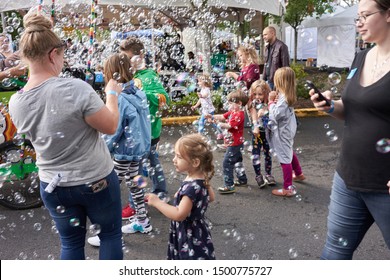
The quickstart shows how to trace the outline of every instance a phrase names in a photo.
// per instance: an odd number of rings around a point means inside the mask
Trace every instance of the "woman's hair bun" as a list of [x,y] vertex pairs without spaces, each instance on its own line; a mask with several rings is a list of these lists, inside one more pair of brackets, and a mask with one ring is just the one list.
[[52,22],[46,17],[42,15],[32,14],[28,13],[23,19],[25,30],[30,33],[33,32],[42,32],[47,30],[51,30],[52,26]]

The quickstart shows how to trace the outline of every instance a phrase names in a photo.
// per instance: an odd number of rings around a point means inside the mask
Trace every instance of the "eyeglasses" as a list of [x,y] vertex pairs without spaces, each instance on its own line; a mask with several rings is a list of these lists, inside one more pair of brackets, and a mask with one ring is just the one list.
[[369,16],[382,12],[382,10],[378,11],[372,13],[359,16],[356,18],[354,20],[356,24],[359,23],[360,23],[364,24]]
[[53,47],[48,53],[49,54],[55,49],[60,48],[64,48],[65,50],[67,46],[67,42],[64,40],[62,40],[61,43]]

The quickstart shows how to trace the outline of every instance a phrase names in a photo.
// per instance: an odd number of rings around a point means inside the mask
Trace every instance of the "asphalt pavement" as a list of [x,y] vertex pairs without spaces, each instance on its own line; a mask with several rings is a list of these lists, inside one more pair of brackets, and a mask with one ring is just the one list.
[[[211,230],[217,258],[229,260],[239,259],[244,260],[286,260],[290,259],[305,260],[318,260],[326,237],[326,219],[333,174],[339,154],[343,123],[328,117],[308,117],[301,118],[294,146],[307,179],[302,183],[296,183],[297,196],[289,198],[276,197],[271,194],[272,187],[258,188],[250,158],[250,152],[246,151],[244,157],[244,164],[249,180],[248,186],[238,188],[235,194],[220,194],[216,191],[216,201],[208,206],[207,217],[211,224]],[[49,214],[44,207],[30,210],[16,211],[0,207],[0,259],[37,259],[41,260],[58,259],[60,249],[59,238]],[[128,260],[138,259],[143,260],[161,260],[166,258],[169,220],[153,208],[148,208],[153,228],[150,234],[125,234],[124,258]],[[173,196],[184,176],[175,172],[172,163],[174,142],[182,135],[194,131],[192,125],[183,125],[179,126],[164,126],[159,153],[168,185],[169,194]],[[353,257],[357,260],[390,260],[390,253],[377,226],[373,224]],[[224,153],[218,149],[214,153],[217,174],[211,181],[215,190],[223,184],[221,167]],[[274,158],[272,168],[279,188],[282,184],[282,176],[280,164]],[[86,244],[86,254],[88,259],[98,259],[98,249]],[[127,201],[128,191],[124,186],[122,194],[123,205]],[[246,128],[245,138],[250,141],[250,133]],[[207,128],[211,134],[211,128]]]

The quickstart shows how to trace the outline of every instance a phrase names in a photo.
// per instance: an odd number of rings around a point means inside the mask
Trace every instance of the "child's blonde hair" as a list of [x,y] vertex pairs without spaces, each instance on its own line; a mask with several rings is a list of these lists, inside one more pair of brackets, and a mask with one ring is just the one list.
[[202,74],[198,75],[198,80],[204,81],[203,82],[206,87],[207,87],[211,88],[212,84],[211,80],[210,75],[206,74]]
[[274,82],[276,90],[284,94],[287,102],[289,106],[291,106],[297,101],[296,90],[296,80],[295,73],[293,69],[289,67],[283,67],[278,69],[275,73],[274,78]]
[[[250,90],[250,101],[254,100],[254,98],[256,91],[257,88],[260,88],[262,93],[264,94],[264,101],[263,101],[266,105],[268,102],[268,95],[271,90],[268,84],[263,80],[257,80],[251,85]],[[248,103],[251,104],[251,102]]]
[[[117,53],[112,55],[105,61],[104,66],[104,77],[106,84],[111,79],[115,79],[116,81],[120,83],[124,83],[129,82],[133,78],[132,74],[129,70],[131,66],[131,64],[130,60],[127,55]],[[120,77],[114,77],[115,72],[116,73],[120,75]]]
[[249,99],[247,95],[243,91],[239,90],[236,90],[231,92],[227,95],[227,99],[229,102],[233,102],[236,103],[241,102],[242,104],[240,105],[244,106],[247,104]]
[[254,47],[248,44],[244,44],[239,46],[237,51],[239,51],[243,53],[248,59],[248,60],[250,63],[259,64],[259,59]]
[[185,135],[178,139],[175,146],[183,157],[185,159],[190,162],[195,159],[199,159],[200,162],[199,167],[203,173],[205,178],[205,184],[208,188],[210,185],[210,181],[215,174],[214,167],[213,158],[213,154],[209,145],[201,134],[196,133],[192,134]]

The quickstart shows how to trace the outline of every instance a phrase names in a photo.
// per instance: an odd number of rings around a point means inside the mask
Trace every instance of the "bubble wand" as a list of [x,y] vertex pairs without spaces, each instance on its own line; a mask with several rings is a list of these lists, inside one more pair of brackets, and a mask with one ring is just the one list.
[[37,12],[39,16],[40,15],[42,11],[43,0],[39,0],[38,8]]
[[98,0],[92,0],[91,5],[91,15],[90,26],[89,37],[90,41],[89,54],[87,65],[87,69],[89,73],[91,69],[92,60],[93,48],[93,44],[96,31],[96,13],[95,9],[98,3]]
[[55,0],[52,0],[51,11],[51,19],[53,27],[55,26]]

